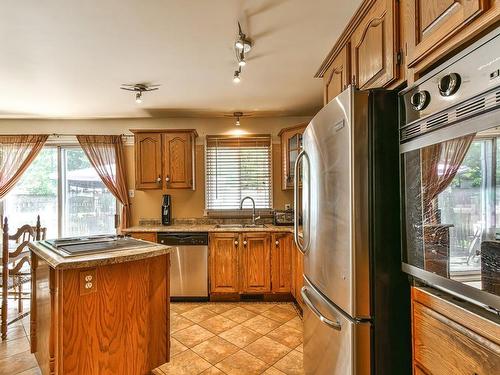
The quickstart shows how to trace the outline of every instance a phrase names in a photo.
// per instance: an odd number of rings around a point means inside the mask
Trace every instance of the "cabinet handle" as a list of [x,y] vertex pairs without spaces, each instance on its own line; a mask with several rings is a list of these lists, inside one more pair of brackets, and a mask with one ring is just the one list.
[[247,241],[245,239],[243,242],[244,247],[245,246],[247,245]]
[[168,184],[170,181],[170,177],[167,175],[165,179],[165,180]]
[[158,178],[156,180],[158,184],[161,183],[161,176],[158,176]]
[[279,246],[279,242],[277,239],[275,242],[276,247],[277,246]]
[[235,246],[239,245],[238,244],[238,242],[236,239],[234,242]]

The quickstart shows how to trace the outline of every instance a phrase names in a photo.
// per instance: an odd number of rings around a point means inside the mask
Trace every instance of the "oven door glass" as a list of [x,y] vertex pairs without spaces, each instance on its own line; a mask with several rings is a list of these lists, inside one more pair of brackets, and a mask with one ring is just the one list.
[[404,153],[403,157],[404,167],[405,210],[406,244],[404,258],[405,263],[446,278],[451,279],[498,296],[500,292],[500,129],[463,136]]

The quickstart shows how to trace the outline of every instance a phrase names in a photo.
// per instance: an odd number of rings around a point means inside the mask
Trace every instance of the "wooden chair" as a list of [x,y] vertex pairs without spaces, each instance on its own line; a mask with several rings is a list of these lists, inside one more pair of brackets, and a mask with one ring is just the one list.
[[[31,270],[26,266],[30,265],[30,253],[27,246],[30,241],[42,239],[42,232],[45,239],[46,228],[41,228],[40,222],[40,218],[38,215],[36,226],[34,227],[28,224],[24,225],[13,235],[8,235],[8,219],[4,218],[3,231],[2,256],[1,289],[2,293],[1,316],[1,337],[4,341],[7,336],[7,325],[25,317],[22,314],[22,300],[24,295],[30,295],[30,293],[24,293],[22,288],[23,284],[30,281],[31,277]],[[18,298],[18,316],[8,323],[8,299],[9,295],[13,295]],[[16,247],[9,249],[9,241],[15,241]]]

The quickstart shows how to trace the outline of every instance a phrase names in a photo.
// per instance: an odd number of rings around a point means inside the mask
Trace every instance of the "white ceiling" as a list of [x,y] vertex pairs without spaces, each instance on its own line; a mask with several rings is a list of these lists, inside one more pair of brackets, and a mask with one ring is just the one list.
[[[322,104],[322,82],[312,77],[361,1],[357,0],[188,0],[2,0],[0,7],[0,117],[55,118],[148,117],[183,115],[204,112],[262,111],[277,114],[312,114]],[[232,74],[236,67],[233,43],[237,34],[237,19],[254,44],[239,85],[232,83]],[[149,82],[162,85],[159,91],[144,94],[144,101],[140,106],[135,103],[133,94],[119,89],[121,83]]]

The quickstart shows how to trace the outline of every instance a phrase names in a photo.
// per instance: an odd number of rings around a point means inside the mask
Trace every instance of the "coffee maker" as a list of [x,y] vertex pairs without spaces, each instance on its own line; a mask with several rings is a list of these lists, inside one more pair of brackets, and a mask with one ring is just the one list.
[[163,196],[162,213],[161,217],[162,225],[171,225],[171,196],[167,194]]

